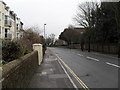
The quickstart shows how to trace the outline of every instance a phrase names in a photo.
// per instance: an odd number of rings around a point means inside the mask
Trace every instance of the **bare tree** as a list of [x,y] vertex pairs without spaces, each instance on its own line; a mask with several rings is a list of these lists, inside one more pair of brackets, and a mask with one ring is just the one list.
[[93,29],[95,26],[95,16],[93,14],[95,13],[96,9],[97,6],[98,8],[99,4],[95,2],[87,2],[82,4],[81,3],[78,7],[78,11],[77,14],[74,19],[79,25],[85,28],[86,32],[90,33],[88,35],[87,33],[88,40],[88,44],[89,48],[88,46],[88,52],[90,52],[90,48],[91,36],[92,34],[91,33]]
[[31,27],[33,28],[29,28],[24,31],[24,35],[23,38],[22,38],[19,40],[18,41],[21,45],[22,43],[22,47],[23,46],[28,50],[32,50],[32,45],[36,43],[40,43],[43,44],[44,43],[44,39],[43,36],[39,35],[41,34],[37,32],[40,32],[38,31],[39,29],[35,27]]
[[53,45],[55,40],[55,33],[54,35],[53,33],[49,35],[46,40],[46,44],[49,45]]

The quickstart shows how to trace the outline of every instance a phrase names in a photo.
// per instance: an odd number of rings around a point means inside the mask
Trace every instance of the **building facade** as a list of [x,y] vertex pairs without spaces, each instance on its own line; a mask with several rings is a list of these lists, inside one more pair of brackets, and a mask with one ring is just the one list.
[[19,17],[18,19],[16,12],[15,14],[13,10],[12,12],[8,6],[7,6],[5,2],[1,1],[0,2],[0,38],[2,39],[6,39],[15,40],[19,39],[23,37],[23,32],[24,32],[23,28],[23,24],[20,19]]

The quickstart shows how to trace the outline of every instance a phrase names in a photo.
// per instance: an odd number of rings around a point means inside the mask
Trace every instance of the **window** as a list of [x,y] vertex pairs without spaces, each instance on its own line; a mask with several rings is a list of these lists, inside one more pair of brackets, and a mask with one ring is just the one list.
[[19,25],[17,23],[17,30],[19,30]]
[[4,13],[2,13],[2,19],[4,19]]
[[1,20],[1,10],[0,12],[0,22]]
[[2,27],[2,31],[4,31],[4,27]]
[[5,38],[7,38],[7,29],[5,29]]
[[19,39],[19,33],[17,33],[17,39]]
[[22,36],[24,35],[20,35],[20,38],[24,37]]
[[9,20],[9,16],[5,15],[5,20]]
[[1,33],[1,25],[0,27],[0,35]]

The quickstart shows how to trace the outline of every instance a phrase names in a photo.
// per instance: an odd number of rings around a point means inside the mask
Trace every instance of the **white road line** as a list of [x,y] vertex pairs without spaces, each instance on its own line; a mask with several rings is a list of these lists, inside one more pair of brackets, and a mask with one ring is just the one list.
[[[59,60],[58,61],[64,71],[68,77],[73,86],[76,90],[78,90],[78,88],[75,83],[74,83],[72,79],[68,73]],[[56,56],[58,56],[57,54]]]
[[90,57],[85,57],[88,59],[95,60],[93,61],[98,61],[100,60]]
[[82,56],[84,55],[78,54],[76,55]]
[[106,64],[119,68],[120,68],[120,66],[118,66],[118,65],[107,62],[106,63]]
[[[68,65],[64,63],[62,59],[58,56],[57,56],[59,60],[61,63],[62,64],[68,69],[71,74],[78,82],[85,90],[90,90],[83,82],[74,72],[69,68],[71,67],[66,66]],[[76,90],[78,90],[77,87]]]
[[104,54],[97,53],[93,53],[93,54],[97,55],[101,56],[99,55],[103,56],[115,59],[120,59],[117,57]]

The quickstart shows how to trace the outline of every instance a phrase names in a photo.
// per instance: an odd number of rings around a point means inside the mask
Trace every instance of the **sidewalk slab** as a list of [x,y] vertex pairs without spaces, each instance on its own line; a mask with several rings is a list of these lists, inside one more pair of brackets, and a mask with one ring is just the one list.
[[33,77],[28,87],[29,88],[73,88],[73,86],[70,81],[68,77],[65,73],[60,65],[57,60],[58,60],[56,56],[48,49],[46,52],[43,62],[38,68]]

